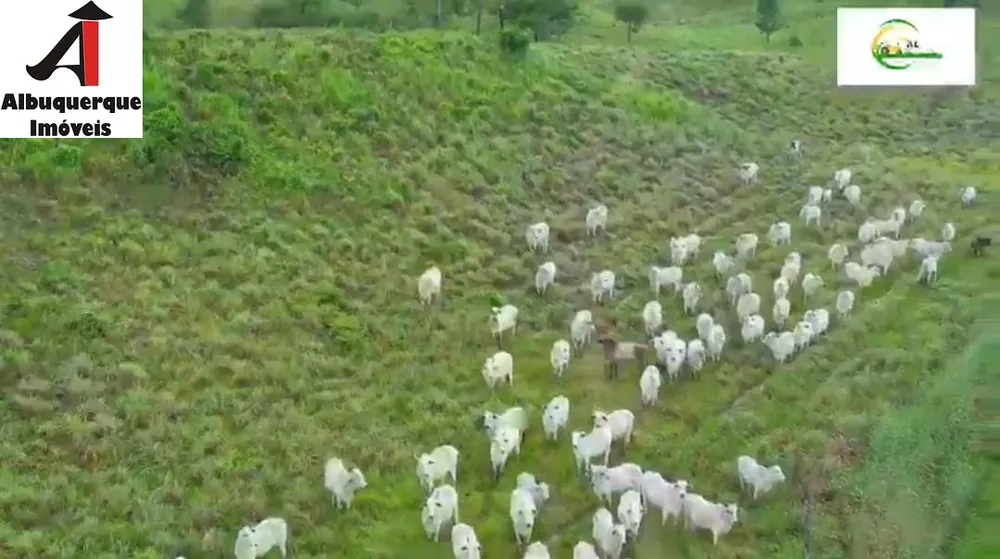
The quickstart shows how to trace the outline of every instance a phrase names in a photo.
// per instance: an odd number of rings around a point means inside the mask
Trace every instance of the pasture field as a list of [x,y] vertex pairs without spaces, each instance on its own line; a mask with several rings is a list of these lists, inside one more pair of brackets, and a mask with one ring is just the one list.
[[[549,445],[541,437],[540,408],[557,393],[570,397],[572,429],[585,429],[593,408],[636,410],[639,428],[626,460],[690,481],[707,498],[742,504],[740,523],[711,551],[711,538],[649,521],[631,557],[798,558],[808,545],[814,557],[988,557],[990,499],[969,502],[974,493],[997,495],[973,455],[996,444],[981,405],[996,391],[999,256],[973,259],[967,246],[974,233],[996,234],[999,90],[991,77],[967,93],[837,93],[830,67],[817,64],[830,42],[795,50],[743,41],[745,18],[723,10],[685,27],[691,50],[666,49],[682,31],[656,22],[639,32],[634,48],[604,42],[600,17],[563,43],[534,45],[525,61],[506,62],[488,39],[457,30],[378,35],[328,31],[202,31],[151,35],[146,44],[146,138],[140,141],[0,142],[0,381],[0,556],[16,558],[229,557],[238,527],[277,514],[291,524],[293,557],[440,559],[451,544],[428,542],[421,531],[414,454],[450,442],[462,451],[458,484],[461,519],[475,526],[487,557],[516,557],[506,509],[516,473],[529,470],[554,488],[534,534],[561,557],[588,536],[597,500],[574,473],[568,437]],[[771,281],[790,249],[804,254],[803,270],[822,274],[827,286],[809,307],[828,307],[846,282],[825,259],[831,242],[849,242],[855,259],[857,225],[918,197],[929,207],[903,236],[937,238],[943,222],[954,221],[959,234],[934,286],[918,285],[912,257],[859,293],[854,312],[791,363],[776,367],[763,345],[744,346],[709,261],[715,249],[731,252],[736,235],[755,231],[763,241],[748,266],[770,325]],[[640,410],[637,369],[609,383],[596,346],[575,357],[562,383],[552,377],[548,352],[579,308],[619,319],[627,337],[641,338],[640,308],[651,298],[647,268],[668,262],[668,238],[691,232],[706,238],[700,257],[684,271],[707,289],[702,305],[725,323],[730,341],[722,364],[707,366],[700,378],[664,386],[658,408]],[[498,485],[489,478],[488,441],[472,427],[478,412],[515,405],[531,407],[535,424]],[[491,300],[499,296],[520,307],[513,386],[490,393],[480,377],[481,362],[495,350],[487,325]],[[816,230],[797,219],[807,186],[826,183],[840,167],[851,167],[864,194],[860,210],[835,197]],[[734,459],[742,453],[782,464],[791,481],[756,504],[738,494]],[[334,454],[363,469],[370,483],[347,512],[335,512],[322,485],[323,463]],[[415,278],[433,262],[444,270],[444,299],[429,309],[418,304]],[[603,309],[590,304],[589,275],[606,267],[618,275],[619,295]],[[544,219],[553,227],[550,255],[528,254],[523,228]],[[611,208],[608,234],[588,240],[582,225],[585,210],[599,201]],[[680,297],[662,292],[668,324],[685,338],[694,337],[694,319],[682,317]],[[558,284],[540,299],[531,286],[535,268],[549,258],[559,266]],[[769,247],[766,227],[782,219],[794,225],[791,248]],[[760,184],[738,185],[735,166],[750,159],[761,164]],[[962,209],[957,194],[966,183],[980,188],[978,204]],[[806,156],[794,163],[784,149],[795,137],[805,142]],[[800,2],[790,14],[806,29],[813,4]],[[734,33],[710,41],[705,34],[732,26]],[[793,319],[806,309],[795,290]]]

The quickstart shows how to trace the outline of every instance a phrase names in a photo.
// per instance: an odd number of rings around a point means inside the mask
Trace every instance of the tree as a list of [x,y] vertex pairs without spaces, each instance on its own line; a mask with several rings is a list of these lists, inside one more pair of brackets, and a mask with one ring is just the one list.
[[784,27],[784,25],[781,20],[779,0],[757,0],[756,8],[757,18],[755,25],[765,37],[766,41],[769,43],[771,35],[775,32]]
[[645,23],[649,15],[648,7],[643,2],[632,0],[624,0],[615,4],[614,13],[616,19],[626,24],[627,32],[627,39],[630,44],[632,34],[638,32],[642,24]]
[[511,22],[525,29],[530,30],[536,42],[563,34],[571,27],[576,14],[577,5],[574,0],[504,0],[500,5],[498,16],[502,29],[504,23]]
[[211,9],[208,0],[188,0],[178,17],[191,28],[206,28],[210,26],[211,20]]

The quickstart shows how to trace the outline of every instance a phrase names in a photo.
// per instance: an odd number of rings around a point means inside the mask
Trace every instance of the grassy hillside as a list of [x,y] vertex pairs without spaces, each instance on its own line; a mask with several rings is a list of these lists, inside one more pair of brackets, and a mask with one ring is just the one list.
[[[640,429],[626,459],[673,477],[686,477],[707,497],[728,502],[739,497],[732,464],[740,453],[779,463],[798,482],[807,464],[819,489],[805,533],[797,483],[744,508],[739,526],[721,541],[713,557],[799,557],[808,543],[817,557],[937,557],[962,549],[955,542],[977,477],[968,464],[973,385],[994,382],[996,335],[981,322],[999,311],[997,256],[974,261],[966,248],[973,233],[993,232],[1000,158],[993,123],[1000,112],[996,83],[951,95],[836,92],[821,38],[799,53],[706,39],[687,50],[651,48],[682,32],[698,38],[730,25],[737,42],[747,23],[720,10],[689,30],[654,24],[638,34],[649,44],[628,48],[594,41],[620,31],[593,19],[565,43],[536,45],[525,61],[505,61],[492,42],[460,31],[378,35],[341,32],[209,31],[154,35],[146,42],[146,138],[133,142],[2,142],[0,378],[5,388],[0,414],[0,555],[7,557],[229,557],[238,526],[274,514],[290,521],[295,557],[439,559],[450,550],[423,537],[413,454],[447,442],[460,447],[461,518],[476,527],[488,558],[515,556],[506,509],[515,474],[529,470],[555,487],[534,535],[562,556],[588,535],[596,501],[583,481],[574,480],[568,441],[546,445],[535,428],[499,485],[489,480],[488,443],[471,425],[478,411],[519,404],[537,411],[556,393],[571,398],[573,427],[583,429],[593,407],[636,409]],[[858,294],[856,311],[790,364],[776,367],[762,346],[743,346],[708,260],[714,250],[731,250],[733,237],[788,219],[806,270],[820,273],[828,284],[815,304],[829,307],[844,282],[824,258],[831,242],[852,242],[865,215],[882,216],[920,196],[930,207],[904,234],[937,239],[942,222],[953,220],[960,234],[935,287],[916,285],[913,260]],[[547,354],[577,309],[590,308],[589,273],[608,267],[618,273],[620,297],[598,315],[619,317],[630,336],[640,338],[639,311],[649,298],[648,265],[665,263],[669,237],[696,231],[708,240],[698,261],[684,272],[707,287],[705,306],[727,325],[731,340],[726,358],[699,379],[665,387],[659,408],[639,411],[637,374],[606,382],[596,348],[576,357],[563,384],[552,379]],[[491,297],[498,294],[520,307],[514,386],[490,394],[478,374],[493,349],[486,323]],[[824,183],[844,165],[853,168],[865,194],[863,211],[834,200],[820,230],[807,230],[796,217],[807,185]],[[335,512],[321,486],[323,462],[334,454],[364,469],[370,484],[348,512]],[[648,523],[635,557],[706,557],[711,542]],[[771,280],[788,250],[763,245],[748,267],[769,314]],[[445,272],[444,299],[430,310],[416,302],[415,278],[433,262]],[[544,218],[554,229],[549,257],[526,253],[523,227]],[[588,241],[582,215],[596,201],[610,206],[609,234]],[[530,287],[535,267],[548,258],[559,266],[559,285],[541,300]],[[695,333],[677,298],[662,294],[670,325],[685,337]],[[734,166],[748,159],[761,163],[762,183],[744,188],[734,181]],[[957,188],[969,183],[981,189],[977,207],[960,209]],[[783,152],[792,137],[805,141],[808,155],[795,164]]]

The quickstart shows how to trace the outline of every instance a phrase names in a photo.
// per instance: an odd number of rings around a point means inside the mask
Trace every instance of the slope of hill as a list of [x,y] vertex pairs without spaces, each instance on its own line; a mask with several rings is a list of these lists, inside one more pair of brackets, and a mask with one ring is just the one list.
[[[972,487],[966,452],[970,385],[989,373],[958,358],[992,348],[973,326],[998,309],[996,256],[974,261],[967,249],[972,234],[991,231],[999,159],[991,123],[999,110],[995,85],[949,96],[838,93],[827,70],[795,54],[706,51],[661,52],[596,45],[538,45],[524,62],[506,62],[487,40],[456,32],[394,34],[246,31],[155,35],[147,41],[146,139],[134,142],[3,142],[0,157],[5,179],[0,224],[4,401],[0,402],[0,475],[7,490],[0,497],[0,550],[5,557],[212,557],[228,555],[238,525],[279,514],[292,524],[294,557],[440,558],[449,550],[422,536],[413,453],[451,442],[463,451],[459,477],[462,519],[476,527],[488,558],[515,555],[506,510],[515,474],[530,470],[555,488],[535,534],[563,556],[588,533],[596,500],[573,472],[570,443],[544,444],[536,426],[499,485],[489,479],[488,442],[471,427],[477,412],[521,403],[535,411],[560,392],[573,402],[572,427],[583,429],[593,407],[636,409],[639,426],[628,460],[689,480],[706,496],[728,502],[738,498],[733,462],[740,453],[783,464],[797,481],[808,466],[822,486],[804,533],[798,483],[745,507],[738,527],[721,541],[714,557],[797,557],[808,543],[818,556],[890,557],[907,550],[933,555],[955,534]],[[829,307],[844,283],[824,257],[832,241],[854,242],[857,224],[921,196],[929,208],[903,235],[936,238],[943,222],[954,221],[960,234],[934,288],[916,284],[913,260],[859,293],[856,310],[793,362],[776,367],[761,345],[743,346],[708,259],[745,231],[763,235],[772,221],[789,220],[806,269],[823,275],[827,285],[812,305]],[[607,267],[618,273],[620,294],[599,316],[620,318],[629,336],[640,338],[639,310],[650,297],[647,266],[666,262],[669,237],[696,231],[707,239],[700,258],[684,272],[707,288],[703,306],[725,322],[731,339],[726,358],[696,379],[665,386],[659,408],[639,411],[636,372],[612,383],[604,380],[596,348],[576,357],[564,382],[552,379],[547,353],[577,309],[593,307],[586,287],[591,273]],[[499,295],[520,307],[514,386],[489,393],[478,374],[483,360],[494,351],[486,324],[492,297]],[[864,190],[864,209],[832,201],[818,230],[806,229],[797,218],[806,185],[821,184],[848,165]],[[321,487],[323,462],[333,454],[364,468],[369,485],[349,512],[334,512]],[[637,557],[705,557],[712,543],[651,522],[636,548]],[[749,266],[769,319],[771,281],[787,252],[764,243]],[[430,309],[416,302],[415,277],[433,262],[445,270],[444,300]],[[548,256],[527,253],[523,227],[541,219],[553,226],[553,248]],[[599,201],[612,209],[608,235],[588,240],[581,225],[586,208]],[[542,300],[529,287],[536,267],[549,258],[559,266],[559,284]],[[695,330],[674,296],[662,294],[669,325],[687,338]],[[747,159],[761,163],[761,183],[738,186],[733,169]],[[957,189],[968,183],[980,187],[980,204],[961,209]],[[791,138],[804,139],[808,153],[800,163],[785,156]],[[905,407],[887,428],[879,417],[901,402]],[[913,476],[895,475],[900,463],[918,468]],[[956,451],[944,457],[933,449],[946,441]]]

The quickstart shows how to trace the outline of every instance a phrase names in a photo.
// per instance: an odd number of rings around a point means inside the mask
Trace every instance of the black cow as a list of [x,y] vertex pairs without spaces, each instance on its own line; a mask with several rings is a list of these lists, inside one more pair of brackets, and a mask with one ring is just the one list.
[[991,246],[993,240],[989,237],[983,236],[976,236],[971,243],[971,247],[975,256],[982,256],[984,253],[986,247]]

